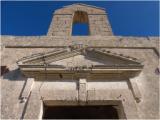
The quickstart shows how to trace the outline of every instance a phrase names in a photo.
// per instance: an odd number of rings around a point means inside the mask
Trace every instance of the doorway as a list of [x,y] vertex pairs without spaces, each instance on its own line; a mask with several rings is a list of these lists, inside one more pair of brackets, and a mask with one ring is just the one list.
[[44,106],[43,120],[44,119],[119,119],[118,112],[116,108],[117,108],[117,104],[116,106],[114,105],[98,105],[92,106],[86,105],[88,106]]

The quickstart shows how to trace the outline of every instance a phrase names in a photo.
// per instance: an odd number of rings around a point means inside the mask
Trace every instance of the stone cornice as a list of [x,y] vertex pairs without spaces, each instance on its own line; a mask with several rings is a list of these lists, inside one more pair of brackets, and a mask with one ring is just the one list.
[[159,37],[131,37],[113,36],[71,36],[73,37],[69,36],[64,37],[62,36],[40,36],[34,36],[30,37],[25,36],[21,37],[15,36],[1,36],[1,44],[6,47],[28,47],[38,47],[42,48],[49,47],[65,47],[69,45],[77,43],[78,44],[82,44],[87,45],[91,47],[120,47],[125,48],[130,47],[145,48],[158,47],[159,43]]
[[71,36],[65,36],[67,37],[61,36],[35,36],[29,37],[23,36],[24,37],[10,36],[1,36],[1,45],[6,48],[65,48],[69,46],[69,45],[80,44],[86,45],[86,46],[94,48],[113,48],[139,49],[153,49],[158,56],[159,56],[159,37],[131,37],[113,36]]

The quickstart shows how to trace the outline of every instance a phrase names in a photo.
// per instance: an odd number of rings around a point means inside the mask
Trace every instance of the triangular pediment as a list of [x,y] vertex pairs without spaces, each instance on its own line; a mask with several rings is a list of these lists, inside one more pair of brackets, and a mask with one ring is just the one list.
[[45,75],[46,74],[54,74],[52,75],[59,74],[76,74],[80,77],[81,77],[87,74],[104,74],[102,75],[115,74],[111,76],[117,76],[120,74],[129,77],[137,76],[141,71],[143,67],[143,65],[135,58],[130,57],[120,54],[112,53],[112,52],[100,49],[82,48],[69,48],[67,49],[60,49],[45,53],[42,53],[36,54],[26,57],[23,58],[17,62],[20,68],[20,69],[25,75],[33,77],[35,75],[39,76],[41,74]]
[[62,49],[49,52],[45,53],[41,53],[27,57],[23,58],[20,60],[18,62],[19,65],[23,65],[28,66],[26,65],[40,66],[44,66],[44,64],[48,66],[53,66],[67,67],[88,67],[92,66],[111,67],[133,67],[142,66],[140,62],[135,58],[130,57],[120,54],[112,53],[112,52],[99,49],[81,48],[83,49],[78,49],[72,50]]
[[68,66],[70,67],[79,66],[84,66],[99,65],[105,65],[105,63],[103,61],[89,57],[85,55],[81,54],[71,57],[60,60],[53,62],[52,62],[48,64],[55,65],[61,65],[69,67]]

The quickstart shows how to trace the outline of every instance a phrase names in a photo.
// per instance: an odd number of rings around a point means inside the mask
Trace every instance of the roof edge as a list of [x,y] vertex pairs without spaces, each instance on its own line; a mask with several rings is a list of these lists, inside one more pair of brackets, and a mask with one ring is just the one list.
[[74,3],[76,4],[66,5],[68,6],[63,6],[63,8],[69,7],[75,5],[80,5],[90,7],[98,9],[105,10],[105,8],[99,7],[93,6],[95,5],[91,5],[80,3]]

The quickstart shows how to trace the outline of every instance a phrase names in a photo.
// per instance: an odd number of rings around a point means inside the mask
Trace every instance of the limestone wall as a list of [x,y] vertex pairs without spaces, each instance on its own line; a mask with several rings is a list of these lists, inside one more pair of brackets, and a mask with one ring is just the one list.
[[123,54],[130,56],[132,56],[139,59],[144,64],[144,68],[142,72],[139,76],[139,77],[135,79],[135,80],[142,95],[142,100],[141,102],[136,104],[138,109],[139,117],[143,119],[148,119],[146,118],[152,119],[157,118],[158,120],[159,102],[159,83],[158,85],[159,80],[159,76],[160,75],[156,74],[156,68],[158,68],[159,64],[159,58],[155,53],[153,50],[149,49],[113,49],[110,51]]
[[[1,65],[9,67],[9,72],[1,76],[1,90],[2,102],[1,113],[2,119],[12,119],[29,118],[33,118],[37,119],[38,114],[42,111],[42,97],[40,94],[56,100],[64,100],[66,105],[72,100],[79,104],[78,97],[77,84],[74,80],[53,81],[51,78],[52,83],[49,81],[42,85],[42,91],[39,90],[43,82],[43,80],[36,81],[33,89],[32,94],[29,94],[29,103],[23,101],[20,98],[25,87],[27,79],[20,71],[16,62],[23,57],[29,56],[33,54],[42,53],[54,50],[58,48],[66,48],[71,45],[77,45],[94,48],[101,48],[114,53],[121,54],[132,57],[136,58],[141,61],[144,67],[141,73],[137,78],[133,78],[137,85],[139,89],[142,96],[141,98],[141,102],[136,102],[132,93],[131,86],[129,86],[129,80],[124,79],[124,81],[119,82],[115,81],[97,80],[86,80],[88,85],[87,92],[87,98],[90,104],[95,104],[91,102],[100,99],[103,103],[103,100],[110,100],[112,99],[117,100],[119,95],[125,96],[123,102],[125,111],[129,116],[129,118],[133,118],[137,115],[136,112],[138,111],[139,118],[144,119],[159,119],[159,73],[156,71],[159,65],[159,37],[134,37],[112,36],[112,32],[106,13],[104,9],[92,6],[80,4],[74,4],[55,11],[54,16],[49,29],[47,36],[34,36],[30,37],[24,36],[1,36]],[[88,15],[88,21],[90,29],[90,36],[71,36],[72,28],[73,16],[76,11],[85,11]],[[50,101],[46,104],[57,104]],[[28,114],[24,114],[28,108]],[[83,90],[82,93],[82,99],[83,97]],[[46,92],[51,90],[51,92]],[[109,84],[106,82],[110,82]],[[83,84],[81,87],[83,88]]]
[[96,35],[111,36],[112,35],[112,31],[107,17],[105,16],[107,15],[89,15],[88,18],[89,16],[89,21],[90,35]]
[[[140,60],[144,64],[144,68],[142,72],[139,77],[135,79],[142,96],[141,102],[137,103],[136,104],[138,112],[140,118],[145,119],[147,118],[152,119],[159,118],[158,114],[159,98],[159,85],[158,83],[159,79],[159,75],[155,72],[158,67],[159,53],[159,37],[127,37],[115,36],[103,37],[97,36],[69,37],[55,36],[51,37],[43,36],[25,37],[7,36],[2,36],[1,43],[2,49],[1,47],[2,59],[2,65],[6,65],[9,68],[10,72],[2,77],[2,106],[2,118],[15,118],[19,119],[24,112],[25,104],[20,102],[22,101],[19,98],[25,84],[26,79],[20,72],[17,68],[18,68],[16,61],[25,56],[30,56],[28,55],[44,52],[51,51],[57,48],[64,48],[69,45],[78,44],[82,44],[87,45],[90,47],[97,47],[101,48],[120,54],[125,54],[123,55],[134,57]],[[92,87],[95,85],[93,83]]]
[[[122,54],[137,58],[144,64],[144,68],[141,75],[137,78],[136,79],[136,84],[137,82],[139,88],[142,95],[142,100],[140,103],[136,103],[136,105],[138,109],[139,117],[144,119],[146,118],[155,119],[153,118],[158,118],[159,92],[159,86],[158,81],[159,75],[157,75],[155,71],[158,66],[158,61],[159,59],[157,55],[153,49],[143,48],[114,48],[107,48],[107,47],[104,49],[117,53],[122,53]],[[19,118],[21,115],[23,111],[24,105],[22,102],[21,104],[19,99],[18,99],[20,94],[23,89],[23,85],[25,84],[25,79],[20,77],[19,72],[15,69],[17,69],[16,61],[21,57],[30,55],[34,53],[36,53],[53,50],[52,49],[54,48],[5,48],[4,52],[3,50],[2,64],[7,65],[12,72],[11,73],[6,75],[3,79],[4,79],[2,83],[2,107],[6,109],[2,109],[2,114],[3,114],[2,118]]]
[[51,23],[50,26],[48,33],[48,36],[57,36],[55,35],[62,36],[70,36],[72,31],[72,19],[73,15],[54,15]]
[[[158,56],[159,56],[159,38],[157,37],[117,37],[112,36],[108,37],[102,37],[98,36],[92,37],[91,36],[87,37],[88,36],[80,37],[62,37],[58,36],[52,37],[48,37],[44,36],[40,37],[22,37],[6,36],[2,36],[1,42],[1,46],[2,60],[2,65],[7,65],[11,67],[11,65],[16,63],[17,60],[25,56],[30,56],[28,55],[44,52],[51,51],[55,49],[56,48],[65,48],[69,45],[79,44],[83,44],[84,46],[93,47],[105,48],[109,48],[116,49],[114,48],[129,49],[135,49],[150,50],[155,52],[152,52]],[[11,60],[10,57],[13,55],[14,55]]]
[[24,36],[20,37],[16,36],[2,36],[1,38],[1,42],[2,46],[11,47],[38,47],[42,48],[47,47],[54,47],[58,46],[59,47],[63,47],[74,44],[80,44],[87,45],[91,47],[124,47],[124,48],[128,47],[132,47],[136,48],[138,47],[145,48],[149,48],[153,47],[158,48],[159,46],[159,37],[130,37],[112,36],[36,36],[30,37]]

